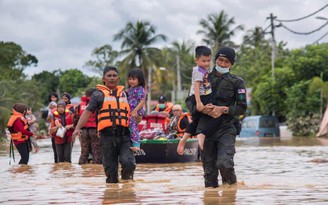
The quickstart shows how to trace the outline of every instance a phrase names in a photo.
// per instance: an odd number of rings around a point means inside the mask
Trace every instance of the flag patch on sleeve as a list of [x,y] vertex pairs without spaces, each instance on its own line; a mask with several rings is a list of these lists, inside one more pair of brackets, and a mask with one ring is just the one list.
[[238,89],[238,94],[242,94],[246,93],[246,90],[244,89]]

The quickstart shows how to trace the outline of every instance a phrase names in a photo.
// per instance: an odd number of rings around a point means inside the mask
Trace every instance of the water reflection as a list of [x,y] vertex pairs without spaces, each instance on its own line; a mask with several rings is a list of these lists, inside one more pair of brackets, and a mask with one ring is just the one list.
[[124,203],[135,204],[139,204],[137,199],[136,194],[134,189],[135,187],[134,183],[124,183],[122,184],[111,184],[107,185],[107,187],[104,192],[104,196],[103,199],[102,204],[109,204]]
[[238,181],[236,186],[225,185],[214,189],[204,189],[204,183],[201,162],[187,163],[155,164],[138,164],[135,174],[135,181],[126,183],[110,184],[105,183],[106,178],[102,166],[90,164],[78,165],[80,150],[79,146],[75,144],[72,155],[72,163],[62,163],[54,164],[50,139],[39,143],[41,147],[40,153],[31,153],[29,165],[8,164],[7,143],[0,143],[0,187],[1,193],[0,204],[47,204],[51,203],[64,204],[124,204],[254,204],[303,204],[324,203],[328,201],[327,171],[328,151],[328,139],[304,138],[295,138],[261,138],[237,139],[237,153],[235,157],[236,170]]
[[228,187],[230,186],[228,185],[221,186],[223,187],[213,189],[209,188],[206,188],[204,191],[204,198],[203,203],[206,204],[225,204],[234,205],[236,201],[237,189],[237,187],[235,186]]

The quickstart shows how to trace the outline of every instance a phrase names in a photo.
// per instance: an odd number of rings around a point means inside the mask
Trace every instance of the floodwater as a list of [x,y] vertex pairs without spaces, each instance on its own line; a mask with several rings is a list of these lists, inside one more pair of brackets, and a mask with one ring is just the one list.
[[237,153],[235,157],[236,171],[238,179],[238,184],[233,186],[225,185],[218,188],[204,188],[201,162],[187,163],[159,164],[138,164],[136,169],[134,182],[123,182],[116,184],[106,184],[102,166],[89,164],[81,166],[77,164],[80,150],[78,142],[73,146],[73,163],[54,164],[50,138],[38,142],[41,147],[40,152],[31,154],[29,165],[18,165],[19,155],[15,152],[16,162],[9,166],[7,143],[0,144],[0,204],[246,204],[328,204],[328,139],[304,138],[289,137],[277,139],[264,139],[253,138],[237,140]]

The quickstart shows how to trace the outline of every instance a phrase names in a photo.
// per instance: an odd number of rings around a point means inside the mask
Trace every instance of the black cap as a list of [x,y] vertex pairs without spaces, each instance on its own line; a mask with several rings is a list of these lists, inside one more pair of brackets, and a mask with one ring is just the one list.
[[160,102],[158,103],[165,103],[167,100],[165,96],[160,96],[158,101]]
[[224,48],[220,48],[216,54],[215,56],[215,60],[219,57],[224,57],[228,59],[231,63],[232,64],[234,64],[235,58],[235,50],[231,48],[227,47],[222,47]]

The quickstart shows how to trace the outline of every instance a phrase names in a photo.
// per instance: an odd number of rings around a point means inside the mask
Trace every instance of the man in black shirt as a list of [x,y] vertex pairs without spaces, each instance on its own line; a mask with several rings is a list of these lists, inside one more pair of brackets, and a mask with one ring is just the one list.
[[130,133],[128,127],[129,123],[130,109],[127,99],[127,96],[123,86],[118,86],[119,78],[119,74],[116,67],[106,67],[104,70],[102,79],[104,85],[97,85],[98,90],[93,93],[90,99],[88,106],[81,116],[73,134],[74,137],[78,135],[80,130],[94,111],[97,111],[97,128],[101,138],[101,143],[103,150],[103,164],[105,173],[107,177],[106,183],[118,183],[118,162],[120,162],[122,168],[121,173],[121,178],[124,180],[128,180],[133,179],[133,176],[136,165],[134,154],[130,148],[132,147],[132,142],[130,138]]
[[219,49],[215,57],[215,62],[216,64],[213,70],[209,75],[209,80],[212,86],[212,92],[213,96],[212,104],[205,105],[204,115],[199,122],[197,129],[201,130],[205,127],[208,120],[206,117],[220,118],[221,124],[217,127],[217,131],[212,135],[206,136],[204,144],[204,148],[201,152],[201,158],[204,171],[205,187],[218,187],[218,178],[219,170],[221,175],[223,184],[235,184],[237,180],[234,168],[234,159],[235,149],[236,129],[235,124],[237,116],[244,114],[247,108],[246,95],[246,91],[243,79],[230,73],[230,69],[235,60],[235,52],[232,48],[224,47]]

